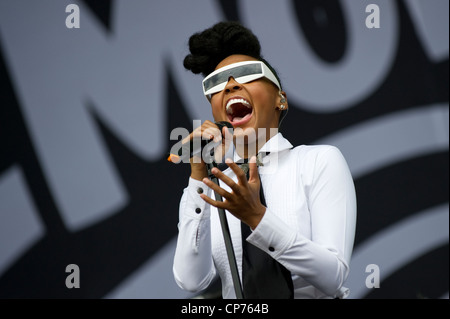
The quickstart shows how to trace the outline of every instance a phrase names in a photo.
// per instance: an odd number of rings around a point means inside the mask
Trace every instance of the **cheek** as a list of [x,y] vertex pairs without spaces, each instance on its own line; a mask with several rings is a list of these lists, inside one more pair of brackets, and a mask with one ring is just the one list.
[[265,81],[257,81],[248,83],[246,88],[252,97],[253,101],[257,104],[266,107],[275,105],[277,97],[277,92],[274,88],[272,84]]
[[255,104],[256,114],[256,125],[260,127],[277,127],[278,125],[276,105],[277,101],[277,94],[270,88],[265,87],[264,89],[255,90],[253,94]]
[[261,90],[255,91],[255,92],[252,96],[254,97],[255,107],[256,107],[258,111],[262,111],[265,113],[269,113],[274,110],[275,110],[276,99],[272,93],[266,89],[267,90]]
[[214,101],[214,99],[212,99],[211,102],[211,108],[212,114],[215,120],[221,119],[223,111],[220,103]]
[[216,102],[215,104],[214,100],[212,100],[211,103],[211,108],[213,115],[218,113],[221,109],[220,104]]

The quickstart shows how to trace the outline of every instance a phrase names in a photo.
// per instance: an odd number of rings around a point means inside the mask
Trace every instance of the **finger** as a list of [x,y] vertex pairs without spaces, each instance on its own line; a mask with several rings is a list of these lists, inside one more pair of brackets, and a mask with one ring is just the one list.
[[214,158],[216,163],[222,163],[225,155],[228,151],[232,141],[232,136],[227,128],[228,127],[223,127],[221,133],[221,135],[215,138],[214,139],[215,144],[217,144],[214,151]]
[[248,184],[247,183],[247,179],[246,175],[242,169],[235,163],[230,159],[228,157],[225,162],[233,171],[237,177],[239,184],[244,185]]
[[183,144],[188,143],[196,138],[201,138],[202,136],[202,128],[201,126],[195,129],[188,135],[183,139],[182,138],[182,142]]
[[218,185],[207,178],[204,178],[203,181],[206,185],[221,196],[228,199],[231,194],[222,188]]
[[239,193],[239,186],[233,179],[226,175],[217,168],[213,168],[211,171],[215,176],[231,188],[235,193]]
[[215,207],[220,208],[226,209],[226,204],[223,202],[214,200],[206,195],[205,194],[201,194],[200,197],[207,203]]
[[202,132],[202,137],[205,139],[212,140],[215,142],[220,142],[222,139],[222,135],[219,129],[215,124],[214,126],[208,127]]
[[222,130],[222,134],[224,138],[224,140],[225,146],[226,146],[230,145],[233,140],[233,135],[231,131],[234,129],[230,129],[227,127],[223,127]]
[[249,182],[255,182],[259,181],[259,175],[258,171],[257,164],[256,156],[252,156],[249,162]]
[[184,144],[188,143],[193,139],[195,138],[195,131],[194,131],[189,134],[189,135],[182,139],[182,143]]
[[220,142],[222,139],[222,135],[221,131],[217,125],[217,124],[214,123],[208,120],[206,121],[205,122],[205,128],[204,128],[210,136],[207,137],[214,140],[214,142]]
[[186,143],[196,138],[201,138],[209,140],[212,139],[218,135],[221,135],[220,131],[217,126],[217,125],[207,120],[200,126],[199,126],[195,129],[187,136],[182,140],[182,143]]

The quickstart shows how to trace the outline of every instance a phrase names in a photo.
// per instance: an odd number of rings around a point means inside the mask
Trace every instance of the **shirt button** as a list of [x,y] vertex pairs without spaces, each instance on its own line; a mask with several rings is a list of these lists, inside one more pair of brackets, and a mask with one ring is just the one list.
[[198,194],[202,194],[204,192],[203,188],[199,187],[198,189],[197,187],[197,192]]
[[201,212],[201,209],[200,208],[196,208],[195,212],[198,214],[202,213]]
[[267,249],[270,249],[268,250],[272,252],[275,251],[274,247],[271,246]]

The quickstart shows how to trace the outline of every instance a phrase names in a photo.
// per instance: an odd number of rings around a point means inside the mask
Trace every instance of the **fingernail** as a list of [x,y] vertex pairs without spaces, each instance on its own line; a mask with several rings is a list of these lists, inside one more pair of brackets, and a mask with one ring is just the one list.
[[230,158],[226,158],[225,162],[228,163],[232,163],[233,162]]

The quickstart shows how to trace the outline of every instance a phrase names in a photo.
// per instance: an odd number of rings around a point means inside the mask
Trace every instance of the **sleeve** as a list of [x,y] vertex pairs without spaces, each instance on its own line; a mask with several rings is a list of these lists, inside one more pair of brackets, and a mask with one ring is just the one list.
[[313,173],[305,188],[311,219],[311,230],[312,238],[309,239],[297,233],[280,219],[268,208],[262,220],[247,240],[275,258],[294,274],[300,276],[325,294],[335,297],[345,298],[349,291],[343,285],[349,273],[349,264],[353,247],[356,221],[356,195],[353,180],[346,162],[340,151],[332,145],[317,155],[307,169]]
[[211,251],[210,214],[210,206],[198,195],[203,192],[209,196],[212,190],[202,182],[190,178],[188,186],[184,190],[180,202],[179,211],[178,235],[173,264],[173,270],[174,278],[179,287],[187,291],[196,292],[207,288],[216,274]]

